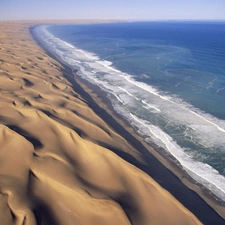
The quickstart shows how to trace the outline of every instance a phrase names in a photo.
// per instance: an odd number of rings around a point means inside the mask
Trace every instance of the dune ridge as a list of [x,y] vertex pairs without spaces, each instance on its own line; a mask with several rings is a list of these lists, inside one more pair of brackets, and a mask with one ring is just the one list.
[[71,224],[88,225],[111,225],[118,224],[123,225],[178,224],[187,225],[202,224],[196,217],[149,176],[139,169],[124,160],[110,150],[115,149],[128,153],[144,164],[143,156],[126,140],[110,128],[88,105],[86,99],[74,90],[71,83],[65,79],[62,73],[63,66],[46,54],[34,41],[29,32],[29,28],[33,23],[1,22],[0,28],[0,147],[0,220],[2,225],[67,225]]

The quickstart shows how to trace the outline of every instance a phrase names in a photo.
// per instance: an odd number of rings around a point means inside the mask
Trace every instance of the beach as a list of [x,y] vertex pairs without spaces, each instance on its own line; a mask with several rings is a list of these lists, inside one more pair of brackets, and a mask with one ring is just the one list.
[[71,224],[161,224],[224,224],[225,210],[223,203],[192,181],[188,175],[183,171],[171,160],[167,160],[167,155],[145,144],[132,128],[116,114],[99,89],[81,79],[68,67],[59,62],[54,56],[42,49],[32,32],[32,27],[43,22],[11,22],[0,22],[0,122],[1,139],[0,144],[0,199],[0,219],[3,224],[23,224],[39,225],[54,224],[58,225]]

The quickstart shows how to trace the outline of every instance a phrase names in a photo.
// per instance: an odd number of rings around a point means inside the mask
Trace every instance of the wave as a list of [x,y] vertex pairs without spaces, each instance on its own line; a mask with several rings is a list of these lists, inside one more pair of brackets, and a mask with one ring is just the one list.
[[[171,155],[173,155],[179,162],[189,175],[195,180],[203,185],[214,193],[220,198],[224,201],[224,194],[225,190],[224,188],[225,180],[224,176],[220,175],[216,170],[207,164],[195,161],[188,155],[184,152],[182,148],[167,134],[164,132],[158,127],[151,125],[148,124],[148,121],[141,120],[135,116],[131,114],[130,115],[137,123],[133,125],[135,125],[140,127],[140,125],[145,128],[147,128],[153,138],[154,142],[165,149],[169,151]],[[147,129],[142,129],[143,132]]]
[[113,67],[113,63],[100,58],[96,54],[77,48],[69,43],[57,38],[47,31],[47,26],[37,26],[35,31],[43,45],[52,53],[58,57],[71,68],[76,69],[78,75],[92,83],[97,85],[106,92],[115,110],[119,113],[135,127],[140,134],[145,138],[146,142],[153,142],[159,146],[162,147],[176,158],[193,179],[202,184],[208,189],[221,199],[225,201],[225,178],[222,170],[218,172],[217,168],[213,168],[210,164],[212,160],[207,155],[219,157],[218,153],[225,157],[225,121],[221,120],[194,107],[176,96],[172,96],[162,92],[156,88],[147,84],[135,80],[132,76]]

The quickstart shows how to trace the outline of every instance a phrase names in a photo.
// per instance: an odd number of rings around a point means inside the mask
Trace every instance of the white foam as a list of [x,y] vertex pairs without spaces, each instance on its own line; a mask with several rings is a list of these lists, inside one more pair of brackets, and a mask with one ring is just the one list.
[[[156,110],[158,112],[160,112],[160,109],[159,109],[155,106],[151,104],[148,104],[146,101],[142,100],[142,101],[144,104],[145,105],[149,106],[145,108],[147,109],[152,108]],[[144,107],[144,106],[143,105],[143,107]]]
[[130,83],[141,89],[159,97],[165,100],[170,101],[169,97],[160,95],[158,91],[154,88],[144,83],[135,81],[130,75],[119,75],[122,76],[124,78]]
[[118,73],[120,73],[122,72],[112,67],[112,62],[110,62],[105,60],[103,61],[97,61],[97,63],[98,63],[106,68],[110,71],[110,70]]
[[139,98],[138,98],[123,88],[122,87],[118,87],[119,89],[126,93],[130,96],[134,98],[138,101],[139,101]]
[[[225,200],[225,178],[218,173],[218,171],[217,171],[207,164],[201,163],[202,162],[193,161],[183,150],[169,135],[164,132],[158,127],[151,125],[149,125],[147,121],[142,120],[130,113],[131,117],[138,123],[142,126],[148,129],[148,130],[154,138],[157,143],[162,147],[168,151],[178,160],[186,171],[193,177],[198,181],[201,181],[204,185],[206,187],[211,191],[213,187],[213,191],[217,193],[218,197],[219,197],[224,200]],[[145,129],[140,129],[143,130],[147,130]],[[138,126],[137,123],[136,126]]]

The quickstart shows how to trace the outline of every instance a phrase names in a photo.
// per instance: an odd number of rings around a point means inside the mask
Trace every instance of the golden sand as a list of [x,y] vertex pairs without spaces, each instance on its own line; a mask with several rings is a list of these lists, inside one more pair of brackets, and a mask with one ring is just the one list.
[[35,43],[29,32],[29,24],[24,23],[2,22],[0,26],[0,174],[0,224],[5,225],[123,225],[131,224],[136,225],[190,225],[201,224],[195,216],[182,205],[168,192],[162,188],[149,176],[137,168],[122,159],[111,151],[109,147],[114,147],[141,159],[139,153],[129,143],[116,133],[97,115],[88,106],[84,98],[74,91],[71,84],[64,78],[61,70],[63,66],[50,57]]

